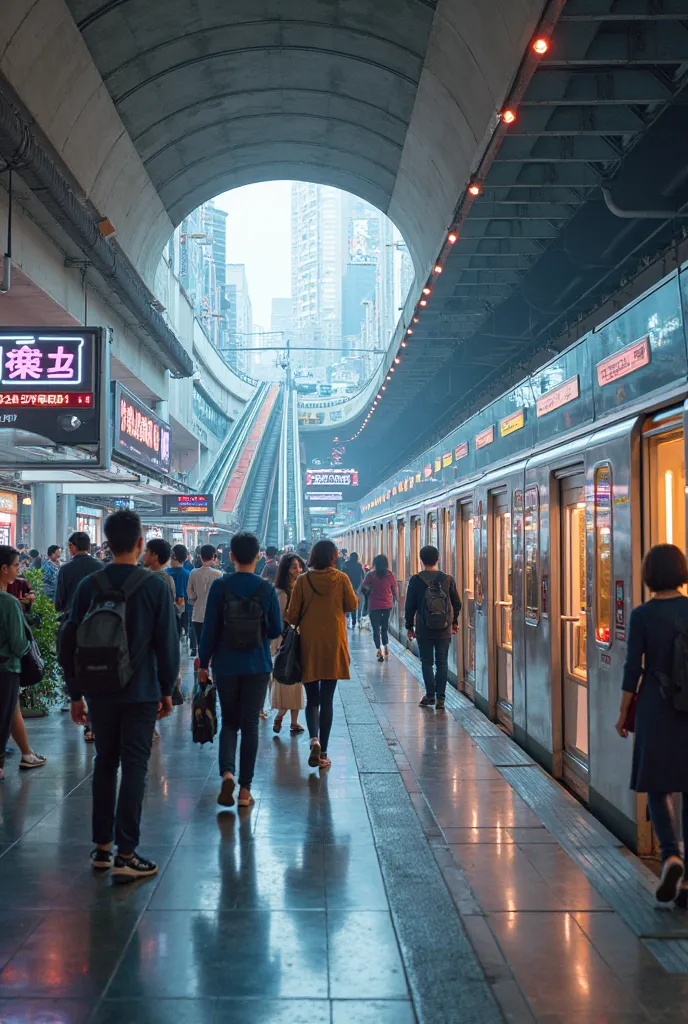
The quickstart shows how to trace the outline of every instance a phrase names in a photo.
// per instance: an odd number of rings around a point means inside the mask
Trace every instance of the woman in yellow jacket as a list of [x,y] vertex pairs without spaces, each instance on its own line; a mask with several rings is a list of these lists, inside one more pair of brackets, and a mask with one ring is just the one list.
[[326,753],[333,719],[333,702],[337,680],[350,678],[349,669],[350,661],[345,617],[359,606],[349,578],[336,568],[338,551],[333,541],[321,540],[314,545],[309,558],[309,570],[295,581],[285,618],[292,626],[300,622],[302,679],[306,692],[306,718],[311,744],[308,766],[326,769],[332,765]]

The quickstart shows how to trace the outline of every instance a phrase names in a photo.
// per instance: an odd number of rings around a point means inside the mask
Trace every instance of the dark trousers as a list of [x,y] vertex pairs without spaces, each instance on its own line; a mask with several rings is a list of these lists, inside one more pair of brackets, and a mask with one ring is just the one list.
[[338,680],[322,680],[305,683],[306,699],[306,719],[310,738],[319,738],[323,754],[327,750],[333,719],[333,700]]
[[203,628],[203,622],[192,622],[193,631],[193,635],[195,642],[192,652],[195,656],[198,652],[202,630]]
[[[110,843],[114,837],[120,852],[128,855],[136,849],[140,834],[140,824],[147,772],[158,708],[158,702],[124,703],[92,699],[89,706],[95,741],[96,754],[92,782],[93,807],[92,816],[92,840],[99,845]],[[117,774],[121,764],[121,775],[119,794],[117,790]]]
[[192,608],[187,605],[186,614],[186,628],[189,644],[190,653],[194,658],[197,654],[197,639],[196,624],[192,620]]
[[448,655],[451,642],[450,637],[440,639],[418,639],[418,645],[421,663],[423,678],[427,696],[432,697],[445,697],[448,675]]
[[239,785],[249,790],[253,777],[258,747],[258,736],[259,716],[264,704],[270,674],[245,674],[247,675],[216,676],[215,680],[220,701],[222,720],[219,745],[219,768],[221,777],[228,772],[235,774],[238,733],[241,732]]
[[[670,856],[681,856],[679,827],[676,817],[673,795],[664,793],[648,793],[647,797],[650,816],[660,847],[662,862]],[[684,845],[688,844],[688,794],[684,793],[682,797],[681,828]]]
[[388,629],[390,617],[392,610],[391,608],[370,610],[370,620],[373,632],[373,636],[375,647],[379,649],[382,645],[387,646],[389,641]]
[[18,698],[20,677],[18,673],[0,672],[0,768],[4,767],[6,746],[10,736],[15,708]]

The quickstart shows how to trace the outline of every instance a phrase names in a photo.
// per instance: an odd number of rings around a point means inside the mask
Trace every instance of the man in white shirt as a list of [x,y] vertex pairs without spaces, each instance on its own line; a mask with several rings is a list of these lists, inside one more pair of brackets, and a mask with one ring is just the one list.
[[209,590],[215,580],[223,574],[217,567],[216,550],[213,545],[207,544],[201,547],[200,554],[202,565],[190,573],[187,588],[187,600],[192,606],[192,627],[196,635],[199,644],[204,621]]

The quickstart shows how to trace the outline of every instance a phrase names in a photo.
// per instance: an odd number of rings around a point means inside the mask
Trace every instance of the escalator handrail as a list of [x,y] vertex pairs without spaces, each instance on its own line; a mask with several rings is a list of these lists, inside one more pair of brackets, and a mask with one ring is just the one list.
[[215,499],[219,500],[226,487],[227,481],[240,454],[257,415],[265,399],[267,390],[269,386],[267,382],[263,382],[258,387],[242,412],[241,416],[228,436],[217,454],[213,464],[203,480],[200,488],[202,493],[213,493]]

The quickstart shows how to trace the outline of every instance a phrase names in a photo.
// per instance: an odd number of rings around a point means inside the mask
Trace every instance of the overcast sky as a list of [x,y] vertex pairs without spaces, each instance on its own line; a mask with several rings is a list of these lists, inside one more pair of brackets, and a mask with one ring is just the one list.
[[214,200],[218,206],[228,211],[227,230],[227,262],[246,264],[254,324],[270,330],[272,298],[291,296],[291,182],[267,182],[241,187],[221,195]]

